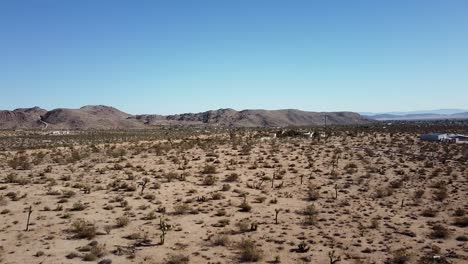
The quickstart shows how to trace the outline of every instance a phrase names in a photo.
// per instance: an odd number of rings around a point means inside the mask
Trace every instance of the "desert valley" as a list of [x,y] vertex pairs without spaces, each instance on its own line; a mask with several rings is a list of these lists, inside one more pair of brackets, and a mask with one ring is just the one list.
[[[355,124],[311,125],[307,127],[249,127],[206,124],[188,125],[161,125],[143,128],[89,129],[70,130],[66,135],[49,133],[53,128],[4,129],[0,133],[0,263],[211,263],[466,263],[468,259],[468,144],[422,142],[419,138],[421,133],[436,131],[468,133],[467,121],[450,121],[390,124],[363,119]],[[126,117],[125,122],[134,122],[134,117]]]

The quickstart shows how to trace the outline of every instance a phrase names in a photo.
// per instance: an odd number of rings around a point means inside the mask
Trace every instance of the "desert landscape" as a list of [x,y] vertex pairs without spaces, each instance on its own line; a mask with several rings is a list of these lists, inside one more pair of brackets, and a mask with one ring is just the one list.
[[412,1],[403,0],[301,1],[206,0],[202,1],[29,0],[0,2],[0,264],[235,264],[246,263],[273,264],[468,264],[468,0]]
[[384,124],[298,128],[236,128],[183,126],[133,130],[78,130],[68,135],[52,135],[41,130],[2,130],[0,137],[0,263],[248,263],[466,263],[468,259],[468,203],[468,144],[431,143],[419,141],[420,132],[439,130],[468,132],[467,121],[454,122],[430,122],[388,126]]

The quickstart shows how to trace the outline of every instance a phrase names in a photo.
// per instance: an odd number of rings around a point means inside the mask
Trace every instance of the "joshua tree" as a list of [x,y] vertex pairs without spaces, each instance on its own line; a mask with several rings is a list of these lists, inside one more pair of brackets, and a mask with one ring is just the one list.
[[140,185],[142,189],[141,190],[141,195],[143,195],[144,189],[145,189],[147,184],[148,184],[150,180],[149,179],[145,177],[144,179],[143,177],[143,181],[138,184]]
[[310,249],[310,245],[309,247],[305,241],[302,241],[298,246],[297,252],[300,253],[307,253]]
[[330,262],[330,264],[334,264],[339,262],[340,260],[341,262],[341,257],[338,256],[338,257],[335,256],[335,252],[333,249],[332,251],[328,253],[329,258]]
[[160,239],[160,244],[163,245],[164,245],[165,241],[165,237],[169,228],[169,227],[166,223],[164,218],[162,216],[160,219],[160,229],[162,233],[161,232]]
[[278,224],[278,215],[281,210],[282,209],[275,209],[275,223]]
[[32,213],[32,206],[30,206],[28,210],[28,214],[27,223],[25,231],[29,231],[30,217]]

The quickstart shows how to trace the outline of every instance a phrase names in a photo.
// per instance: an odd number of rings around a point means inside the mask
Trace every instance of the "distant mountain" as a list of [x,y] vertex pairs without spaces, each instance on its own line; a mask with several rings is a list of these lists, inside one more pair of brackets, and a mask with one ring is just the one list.
[[358,113],[365,116],[379,116],[384,115],[399,116],[416,115],[425,114],[446,115],[451,115],[466,112],[468,112],[468,110],[460,109],[439,109],[435,110],[423,110],[404,112],[388,112],[380,113],[364,112]]
[[365,124],[375,122],[354,112],[307,112],[293,109],[283,110],[248,110],[238,111],[231,109],[221,109],[198,113],[190,113],[164,116],[160,115],[131,115],[112,107],[101,105],[97,106],[87,106],[77,109],[71,109],[61,108],[49,111],[40,108],[18,109],[11,111],[0,111],[0,129],[16,129],[20,128],[29,129],[41,128],[54,129],[118,129],[147,128],[156,125],[200,125],[242,127],[274,127],[323,125],[326,115],[328,124],[337,125]]
[[449,114],[426,113],[406,114],[402,115],[390,114],[385,114],[369,115],[366,117],[376,120],[432,120],[455,119],[468,119],[468,112],[457,112],[459,113]]

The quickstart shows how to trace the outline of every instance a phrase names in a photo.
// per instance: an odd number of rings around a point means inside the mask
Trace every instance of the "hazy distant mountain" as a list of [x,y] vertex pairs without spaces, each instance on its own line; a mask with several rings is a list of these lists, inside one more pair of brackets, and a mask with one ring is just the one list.
[[404,112],[384,112],[380,113],[366,112],[360,112],[360,114],[366,116],[375,118],[378,117],[384,116],[386,115],[394,117],[402,116],[415,115],[424,115],[428,114],[437,115],[452,115],[461,113],[468,112],[468,110],[460,109],[439,109],[435,110],[423,110]]
[[468,119],[468,111],[459,109],[440,109],[442,110],[424,111],[402,112],[398,112],[378,114],[370,114],[364,115],[370,118],[376,120],[432,120],[455,119]]
[[304,126],[323,125],[326,115],[328,124],[346,125],[371,123],[373,121],[356,113],[348,112],[308,112],[297,110],[248,110],[238,111],[231,109],[222,109],[198,113],[191,113],[165,116],[159,115],[130,115],[112,107],[102,106],[87,106],[77,109],[70,109],[62,108],[49,111],[40,108],[22,109],[11,111],[0,111],[0,129],[15,129],[19,128],[32,129],[37,128],[60,129],[114,129],[147,128],[153,125],[203,125],[245,127],[271,127]]

